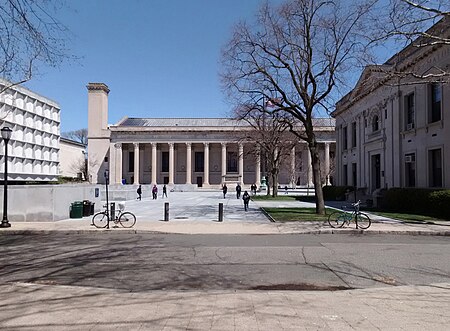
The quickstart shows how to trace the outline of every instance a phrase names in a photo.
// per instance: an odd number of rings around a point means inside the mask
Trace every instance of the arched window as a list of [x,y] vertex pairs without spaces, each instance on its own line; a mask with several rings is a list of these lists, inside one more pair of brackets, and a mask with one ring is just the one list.
[[378,115],[374,115],[372,119],[372,132],[374,132],[378,131],[380,127],[379,124],[379,117]]

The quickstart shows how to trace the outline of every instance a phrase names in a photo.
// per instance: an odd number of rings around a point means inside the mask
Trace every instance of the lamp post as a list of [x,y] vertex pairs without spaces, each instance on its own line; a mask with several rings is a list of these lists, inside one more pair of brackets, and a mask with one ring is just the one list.
[[109,207],[108,190],[109,175],[109,171],[107,168],[104,172],[105,183],[106,193],[106,212],[108,217],[107,218],[107,224],[106,228],[109,229],[109,216],[110,218],[109,211]]
[[7,189],[8,167],[8,144],[12,134],[12,130],[8,127],[4,127],[0,130],[1,132],[1,136],[4,141],[5,148],[4,165],[4,181],[3,212],[3,216],[2,221],[0,225],[1,228],[6,228],[11,227],[11,225],[8,220],[7,215],[7,200],[8,202],[7,193]]

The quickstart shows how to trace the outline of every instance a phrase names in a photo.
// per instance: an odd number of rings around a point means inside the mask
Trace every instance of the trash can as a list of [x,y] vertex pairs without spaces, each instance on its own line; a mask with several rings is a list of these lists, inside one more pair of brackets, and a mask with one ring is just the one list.
[[91,202],[88,200],[84,200],[83,203],[83,217],[89,216],[90,215],[91,207]]
[[70,218],[82,218],[83,216],[83,202],[81,201],[76,201],[72,203],[70,207]]
[[95,203],[93,202],[91,202],[90,207],[90,215],[94,215],[94,211],[95,209],[94,210]]

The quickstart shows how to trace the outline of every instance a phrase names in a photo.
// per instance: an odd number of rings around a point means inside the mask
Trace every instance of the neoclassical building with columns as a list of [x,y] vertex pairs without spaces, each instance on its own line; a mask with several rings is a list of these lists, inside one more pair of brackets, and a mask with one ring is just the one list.
[[[255,150],[256,144],[249,142],[243,142],[239,138],[241,132],[252,129],[249,125],[231,119],[221,118],[133,118],[125,117],[115,124],[108,125],[108,86],[102,83],[89,83],[87,87],[88,91],[88,162],[90,181],[94,183],[105,183],[104,170],[109,170],[110,184],[167,184],[171,187],[187,190],[198,188],[220,188],[224,183],[233,184],[240,183],[246,187],[252,184],[261,185],[262,178],[265,174],[261,158]],[[312,187],[312,174],[310,154],[305,143],[299,141],[290,154],[290,157],[282,162],[279,180],[280,186],[299,187]],[[334,119],[315,119],[316,132],[321,150],[323,183],[330,183],[333,179],[335,147],[335,134]]]

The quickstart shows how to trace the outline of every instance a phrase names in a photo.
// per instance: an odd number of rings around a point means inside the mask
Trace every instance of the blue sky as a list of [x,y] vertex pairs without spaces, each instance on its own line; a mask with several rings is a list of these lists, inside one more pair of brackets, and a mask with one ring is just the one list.
[[60,12],[59,20],[67,26],[73,35],[70,46],[74,54],[81,58],[77,61],[65,63],[61,68],[39,68],[39,74],[26,84],[28,88],[59,103],[61,107],[61,133],[87,127],[87,91],[86,86],[88,82],[105,82],[111,90],[109,97],[109,123],[115,123],[126,115],[130,117],[221,117],[226,116],[230,108],[221,92],[218,74],[219,70],[220,50],[230,37],[233,25],[241,19],[252,19],[263,1],[257,0],[81,0],[67,2],[68,6]]

